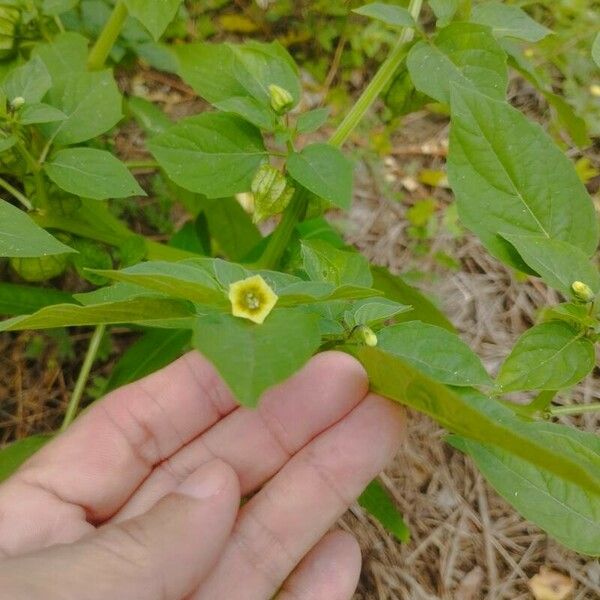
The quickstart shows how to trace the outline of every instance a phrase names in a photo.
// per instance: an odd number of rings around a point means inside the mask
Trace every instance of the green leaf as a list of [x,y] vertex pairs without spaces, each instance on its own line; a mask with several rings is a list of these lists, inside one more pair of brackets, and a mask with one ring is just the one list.
[[287,170],[290,176],[308,190],[319,197],[324,199],[341,208],[346,209],[350,207],[352,199],[353,173],[353,165],[338,149],[328,144],[316,143],[306,146],[302,151],[293,153],[288,157]]
[[268,131],[274,130],[277,124],[277,120],[274,112],[253,98],[245,96],[227,98],[216,104],[219,109],[225,112],[236,114],[255,126]]
[[172,330],[150,329],[131,346],[127,350],[119,359],[112,371],[104,391],[107,392],[140,379],[164,367],[179,357],[190,342],[191,334],[190,330]]
[[36,286],[22,285],[11,283],[0,283],[0,314],[6,316],[19,315],[31,313],[49,305],[74,302],[73,297],[69,294],[58,289]]
[[397,507],[393,498],[387,490],[378,480],[373,480],[367,487],[358,499],[358,503],[388,531],[391,533],[401,542],[407,543],[410,539],[410,531]]
[[199,95],[218,108],[238,113],[256,123],[257,105],[251,102],[242,102],[242,98],[252,98],[268,110],[260,112],[260,120],[270,122],[275,116],[270,106],[269,85],[274,84],[286,89],[293,96],[295,106],[300,99],[301,89],[296,66],[286,50],[277,42],[268,44],[251,41],[241,45],[225,44],[197,43],[177,46],[175,50],[179,63],[178,73]]
[[489,1],[474,6],[472,10],[471,19],[473,22],[488,26],[490,27],[495,35],[499,37],[512,37],[535,43],[541,40],[552,33],[552,31],[532,19],[527,13],[517,6],[510,5],[497,1]]
[[2,85],[2,89],[6,94],[9,101],[11,101],[18,97],[24,98],[26,104],[40,102],[52,85],[51,77],[43,61],[38,57],[34,56],[29,62],[12,70],[3,81]]
[[[580,553],[595,556],[600,555],[600,496],[570,481],[566,480],[507,451],[464,438],[453,438],[449,442],[471,456],[479,469],[494,489],[526,518],[540,527],[564,545]],[[600,470],[600,445],[598,436],[550,423],[535,423],[531,427],[548,448],[552,448],[564,455],[572,455],[574,460],[589,459]]]
[[569,387],[577,383],[591,371],[595,363],[595,352],[593,343],[568,323],[560,321],[552,321],[537,325],[526,331],[517,341],[510,354],[502,365],[497,378],[497,383],[503,392],[540,389],[545,390],[557,390]]
[[346,312],[344,317],[346,322],[350,326],[375,324],[392,318],[402,313],[411,311],[411,307],[386,298],[376,297],[361,300],[355,303],[350,310]]
[[228,302],[224,292],[218,286],[217,282],[202,268],[183,262],[178,263],[158,261],[140,263],[122,270],[94,270],[93,272],[113,280],[133,284],[177,298],[185,299],[195,303],[222,306],[226,306]]
[[67,73],[54,84],[47,95],[47,102],[67,115],[66,119],[58,123],[47,124],[42,128],[46,136],[54,139],[55,143],[61,145],[70,145],[82,142],[100,135],[112,128],[122,117],[121,105],[122,101],[120,94],[110,70],[97,72],[75,72]]
[[330,115],[330,110],[327,108],[319,108],[303,113],[298,118],[296,124],[296,130],[300,133],[310,133],[316,131],[327,122]]
[[33,222],[31,218],[24,212],[5,201],[0,199],[0,257],[35,257],[73,252],[73,250],[59,241]]
[[51,440],[52,436],[45,434],[39,434],[22,439],[0,449],[0,484],[14,473],[24,462],[44,446],[47,442]]
[[513,245],[526,264],[534,271],[550,286],[560,291],[569,298],[572,294],[571,285],[574,281],[581,281],[586,284],[596,293],[600,291],[600,276],[597,269],[581,249],[563,241],[540,236],[529,236],[510,234],[500,234]]
[[385,267],[370,266],[373,279],[373,287],[382,292],[389,299],[412,307],[412,311],[396,316],[396,321],[410,321],[417,320],[443,328],[451,332],[455,331],[454,326],[436,306],[418,290],[404,282],[401,277],[390,273]]
[[54,38],[52,42],[48,43],[37,44],[33,49],[32,56],[38,57],[43,61],[55,84],[60,79],[73,72],[81,72],[85,71],[86,67],[88,48],[88,40],[80,34],[72,32],[65,32]]
[[240,403],[247,406],[256,406],[262,393],[269,388],[285,380],[302,367],[319,347],[320,339],[317,315],[294,309],[279,309],[272,312],[261,326],[229,315],[211,315],[199,318],[194,331],[193,345],[213,363]]
[[400,6],[381,3],[382,2],[374,2],[352,10],[357,14],[381,21],[388,25],[395,27],[416,27],[415,21],[410,12],[405,8]]
[[124,164],[109,152],[92,148],[80,148],[62,149],[54,154],[51,161],[44,164],[44,169],[51,180],[62,189],[74,195],[99,200],[111,198],[124,198],[136,195],[146,196],[146,194]]
[[236,116],[230,114],[214,113],[205,113],[192,117],[183,119],[164,133],[153,138],[148,144],[151,151],[172,180],[183,188],[214,198],[224,197],[249,190],[254,174],[267,155],[262,138],[258,129]]
[[438,33],[432,44],[421,40],[412,47],[407,58],[407,66],[414,84],[419,91],[446,104],[450,104],[450,92],[453,83],[477,90],[482,93],[499,100],[505,97],[508,78],[505,53],[488,28],[480,25],[469,23],[452,23]]
[[450,431],[478,442],[498,447],[547,470],[596,494],[600,494],[599,470],[586,462],[574,459],[549,446],[540,439],[534,422],[522,420],[512,411],[498,402],[467,388],[449,388],[425,376],[402,360],[386,353],[380,348],[361,347],[355,352],[368,373],[372,390],[428,415]]
[[204,210],[210,234],[226,257],[233,261],[238,261],[247,257],[251,250],[261,243],[262,236],[250,217],[235,198],[221,198],[206,201]]
[[478,357],[457,335],[439,327],[418,321],[410,321],[385,328],[378,332],[378,347],[387,353],[399,357],[420,371],[439,382],[457,386],[491,385],[491,380]]
[[57,16],[74,8],[79,2],[79,0],[43,0],[42,6],[42,10],[45,15],[53,16]]
[[452,125],[448,163],[448,176],[457,200],[460,218],[465,225],[479,236],[491,254],[510,265],[524,271],[524,264],[514,249],[500,234],[537,235],[562,240],[580,248],[588,255],[593,254],[598,242],[598,228],[596,215],[590,198],[570,162],[541,128],[505,102],[499,102],[466,88],[454,87],[452,101]]
[[9,135],[9,136],[1,138],[0,139],[0,153],[8,150],[13,147],[16,143],[17,139],[15,135]]
[[337,286],[351,284],[366,287],[372,286],[372,278],[367,259],[359,253],[339,250],[324,241],[315,239],[316,240],[302,240],[301,245],[303,267],[311,280],[316,281],[330,282]]
[[184,301],[165,298],[139,298],[117,302],[81,306],[70,304],[62,304],[46,307],[30,315],[18,316],[0,322],[0,331],[15,331],[29,329],[44,329],[60,327],[105,324],[138,323],[162,326],[163,320],[169,328],[174,324],[168,321],[185,321],[187,327],[187,319],[195,315],[192,305]]
[[139,20],[151,34],[155,40],[159,39],[175,16],[183,0],[123,0],[128,10],[129,14]]
[[459,0],[429,0],[429,4],[437,19],[437,27],[440,28],[447,26],[451,22],[459,7]]
[[19,121],[21,125],[27,125],[60,121],[66,119],[67,117],[63,112],[47,104],[41,103],[35,103],[31,104],[26,104],[19,113]]
[[132,96],[127,99],[127,108],[138,124],[146,133],[152,136],[162,133],[171,127],[173,123],[170,119],[157,105],[142,97]]
[[594,39],[591,52],[592,57],[597,66],[600,68],[600,33],[597,33]]

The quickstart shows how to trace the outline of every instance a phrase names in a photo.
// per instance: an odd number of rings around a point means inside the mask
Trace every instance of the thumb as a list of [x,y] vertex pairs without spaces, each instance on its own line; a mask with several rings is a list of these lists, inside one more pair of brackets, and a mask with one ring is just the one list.
[[1,562],[0,572],[6,572],[14,589],[11,598],[32,600],[74,598],[81,600],[103,600],[108,597],[117,600],[181,600],[193,591],[208,573],[219,557],[234,524],[240,501],[239,483],[233,469],[220,460],[214,460],[200,468],[187,478],[175,492],[165,497],[146,513],[130,520],[101,528],[93,534],[70,546],[56,546],[42,552]]

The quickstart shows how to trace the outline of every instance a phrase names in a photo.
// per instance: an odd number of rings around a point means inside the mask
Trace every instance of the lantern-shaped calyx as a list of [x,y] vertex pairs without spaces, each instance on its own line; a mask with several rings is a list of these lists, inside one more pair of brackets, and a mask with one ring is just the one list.
[[232,308],[232,315],[247,319],[261,325],[277,303],[278,297],[266,282],[260,275],[256,275],[230,284],[229,289],[229,297]]

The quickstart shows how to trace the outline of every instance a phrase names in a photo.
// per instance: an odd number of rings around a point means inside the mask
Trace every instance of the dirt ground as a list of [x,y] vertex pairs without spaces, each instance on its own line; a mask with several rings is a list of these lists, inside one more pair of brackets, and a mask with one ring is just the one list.
[[[573,586],[572,600],[600,599],[600,564],[567,551],[514,512],[485,482],[469,460],[443,442],[444,432],[427,419],[411,413],[407,437],[402,450],[382,479],[401,507],[413,535],[409,544],[398,544],[358,507],[351,508],[340,525],[358,536],[363,549],[364,569],[356,600],[523,600],[532,598],[527,582],[545,566],[567,576],[566,584]],[[406,212],[417,200],[434,196],[441,214],[452,198],[442,182],[434,188],[418,181],[421,169],[442,170],[447,144],[446,120],[417,113],[404,121],[402,132],[394,136],[382,171],[365,161],[360,162],[354,206],[349,216],[335,218],[349,241],[361,249],[368,258],[397,272],[429,273],[418,284],[433,295],[468,343],[477,351],[493,374],[520,333],[534,322],[540,306],[558,301],[557,295],[538,281],[523,281],[490,257],[473,237],[442,227],[415,256],[415,241],[407,227]],[[60,354],[65,340],[44,338],[44,348],[32,353],[37,334],[28,332],[16,335],[0,335],[0,443],[40,431],[50,431],[59,424],[77,373],[77,359],[62,360]],[[596,371],[579,388],[558,398],[563,402],[588,402],[600,396],[600,374]],[[75,357],[81,356],[90,336],[83,330],[71,335]],[[591,431],[599,431],[600,415],[590,414],[578,418],[577,425]],[[124,347],[132,338],[125,330],[113,330],[114,345]],[[107,374],[116,355],[115,351],[94,370],[94,377]],[[440,253],[453,257],[457,266],[453,270],[439,263]],[[133,159],[138,141],[134,136],[122,143]],[[185,88],[175,95],[175,106],[187,98]],[[157,90],[168,100],[174,98],[172,89]]]

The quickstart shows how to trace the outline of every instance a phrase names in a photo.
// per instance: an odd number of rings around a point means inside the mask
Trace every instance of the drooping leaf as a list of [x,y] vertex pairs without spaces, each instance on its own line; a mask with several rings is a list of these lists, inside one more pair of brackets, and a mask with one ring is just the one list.
[[302,151],[292,153],[289,157],[287,164],[287,169],[290,176],[308,190],[319,197],[324,199],[341,208],[349,209],[352,199],[353,171],[353,165],[338,149],[328,144],[316,143],[305,147]]
[[171,127],[173,123],[171,120],[157,105],[141,97],[133,96],[128,98],[127,103],[128,110],[143,130],[148,134],[153,136],[162,133]]
[[33,222],[31,218],[24,212],[5,201],[0,199],[0,257],[36,257],[50,255],[55,255],[73,252],[73,250],[55,238]]
[[595,365],[595,352],[593,343],[582,335],[576,328],[563,321],[552,321],[534,326],[522,335],[501,367],[496,382],[504,392],[523,390],[559,390],[575,384],[588,374]]
[[567,298],[572,294],[571,285],[574,281],[580,281],[586,284],[595,292],[600,292],[600,275],[597,269],[581,249],[563,241],[540,236],[529,236],[510,234],[506,234],[502,236],[514,246],[525,263],[534,271],[550,286],[562,292]]
[[146,195],[135,179],[124,164],[109,152],[92,148],[71,148],[58,151],[43,167],[52,181],[65,191],[78,196],[99,200],[111,198],[124,198],[136,195]]
[[591,255],[598,243],[598,224],[591,201],[572,165],[541,128],[505,102],[499,102],[469,89],[454,86],[452,100],[452,125],[448,163],[448,176],[456,197],[461,221],[479,236],[486,247],[494,256],[514,267],[524,270],[523,262],[513,248],[500,234],[537,235],[565,241]]
[[0,315],[9,316],[25,314],[29,314],[49,305],[74,302],[73,297],[68,293],[54,288],[7,283],[0,283]]
[[258,129],[234,115],[217,113],[204,113],[180,121],[164,133],[156,136],[149,142],[150,149],[171,179],[180,186],[191,191],[204,194],[211,198],[220,198],[249,190],[254,173],[267,156],[263,141]]
[[62,304],[45,307],[30,315],[18,316],[0,322],[0,331],[15,331],[29,329],[44,329],[60,327],[105,324],[136,323],[177,328],[175,322],[179,322],[179,328],[187,326],[187,320],[196,315],[192,305],[185,301],[166,298],[140,298],[130,300],[85,306],[81,306],[73,304]]
[[167,365],[181,355],[190,341],[192,331],[186,330],[176,330],[151,329],[146,332],[122,355],[110,374],[105,390],[107,392],[140,379]]
[[337,286],[348,284],[370,287],[372,283],[372,278],[367,259],[359,253],[336,249],[326,242],[314,239],[302,241],[302,249],[303,267],[311,280],[332,283]]
[[429,0],[429,4],[437,19],[437,27],[440,28],[447,26],[451,22],[459,7],[459,0]]
[[373,287],[382,292],[387,298],[412,307],[412,310],[406,313],[397,315],[396,320],[401,321],[408,321],[417,320],[443,328],[451,332],[455,331],[454,326],[434,304],[417,289],[407,284],[400,276],[394,275],[383,267],[370,266],[373,279]]
[[491,385],[491,380],[484,368],[479,358],[457,335],[439,327],[418,321],[410,321],[384,328],[378,334],[378,347],[387,353],[399,357],[420,371],[439,382],[458,386]]
[[377,297],[373,297],[356,302],[345,314],[345,320],[349,326],[366,325],[382,322],[403,313],[411,311],[411,307],[386,298]]
[[70,145],[82,142],[100,135],[112,128],[122,117],[122,99],[110,70],[95,72],[72,72],[68,73],[54,83],[48,94],[46,101],[67,115],[65,120],[55,123],[44,125],[42,129],[47,137],[52,137],[55,143],[61,145]]
[[45,434],[40,434],[25,438],[8,445],[0,450],[0,484],[14,473],[24,462],[44,446],[53,436]]
[[12,70],[3,81],[1,86],[9,101],[11,101],[18,97],[22,97],[26,104],[33,103],[39,103],[51,87],[52,81],[49,73],[43,61],[35,55],[30,61]]
[[327,122],[331,111],[327,108],[318,108],[301,114],[296,123],[296,128],[299,133],[310,133],[317,130]]
[[405,7],[378,2],[374,2],[352,10],[357,14],[381,21],[388,25],[395,27],[415,27],[416,23],[410,12]]
[[358,503],[388,531],[394,535],[399,541],[405,543],[410,540],[410,531],[394,501],[390,494],[386,489],[378,480],[373,480],[367,487],[358,499]]
[[[493,488],[526,518],[546,531],[565,546],[583,554],[600,556],[600,496],[582,487],[507,451],[464,438],[454,438],[449,441],[461,450],[469,454]],[[600,470],[600,437],[556,424],[536,422],[531,428],[543,443],[564,455],[570,455],[575,460],[589,460]]]
[[181,262],[176,263],[160,261],[154,261],[141,263],[121,270],[95,270],[94,272],[113,280],[132,284],[144,287],[149,290],[159,292],[175,298],[181,298],[197,303],[223,306],[227,304],[226,296],[215,280],[208,275],[207,271],[194,265]]
[[267,318],[263,324],[259,325],[228,315],[211,315],[199,318],[194,329],[193,345],[213,363],[240,403],[247,406],[255,406],[263,392],[274,385],[286,379],[303,366],[317,349],[320,343],[320,335],[317,315],[295,309],[276,309]]
[[126,6],[130,15],[138,19],[151,34],[155,40],[158,40],[162,35],[167,27],[174,18],[181,4],[182,0],[123,0]]
[[487,27],[471,23],[452,23],[440,31],[432,43],[421,41],[413,46],[407,58],[407,66],[414,84],[419,91],[449,105],[451,87],[453,83],[468,87],[499,100],[504,99],[508,80],[505,52]]
[[368,373],[371,387],[374,391],[428,415],[450,431],[481,443],[501,448],[591,492],[600,494],[600,480],[598,468],[586,461],[576,460],[547,445],[539,436],[534,422],[522,420],[512,411],[498,402],[468,388],[449,388],[427,377],[401,359],[386,353],[380,348],[361,347],[355,352]]
[[492,0],[475,5],[472,10],[471,18],[473,22],[482,24],[490,27],[495,35],[499,37],[512,37],[517,38],[534,43],[539,41],[552,33],[549,29],[532,19],[527,13],[517,6],[511,5],[498,1]]

